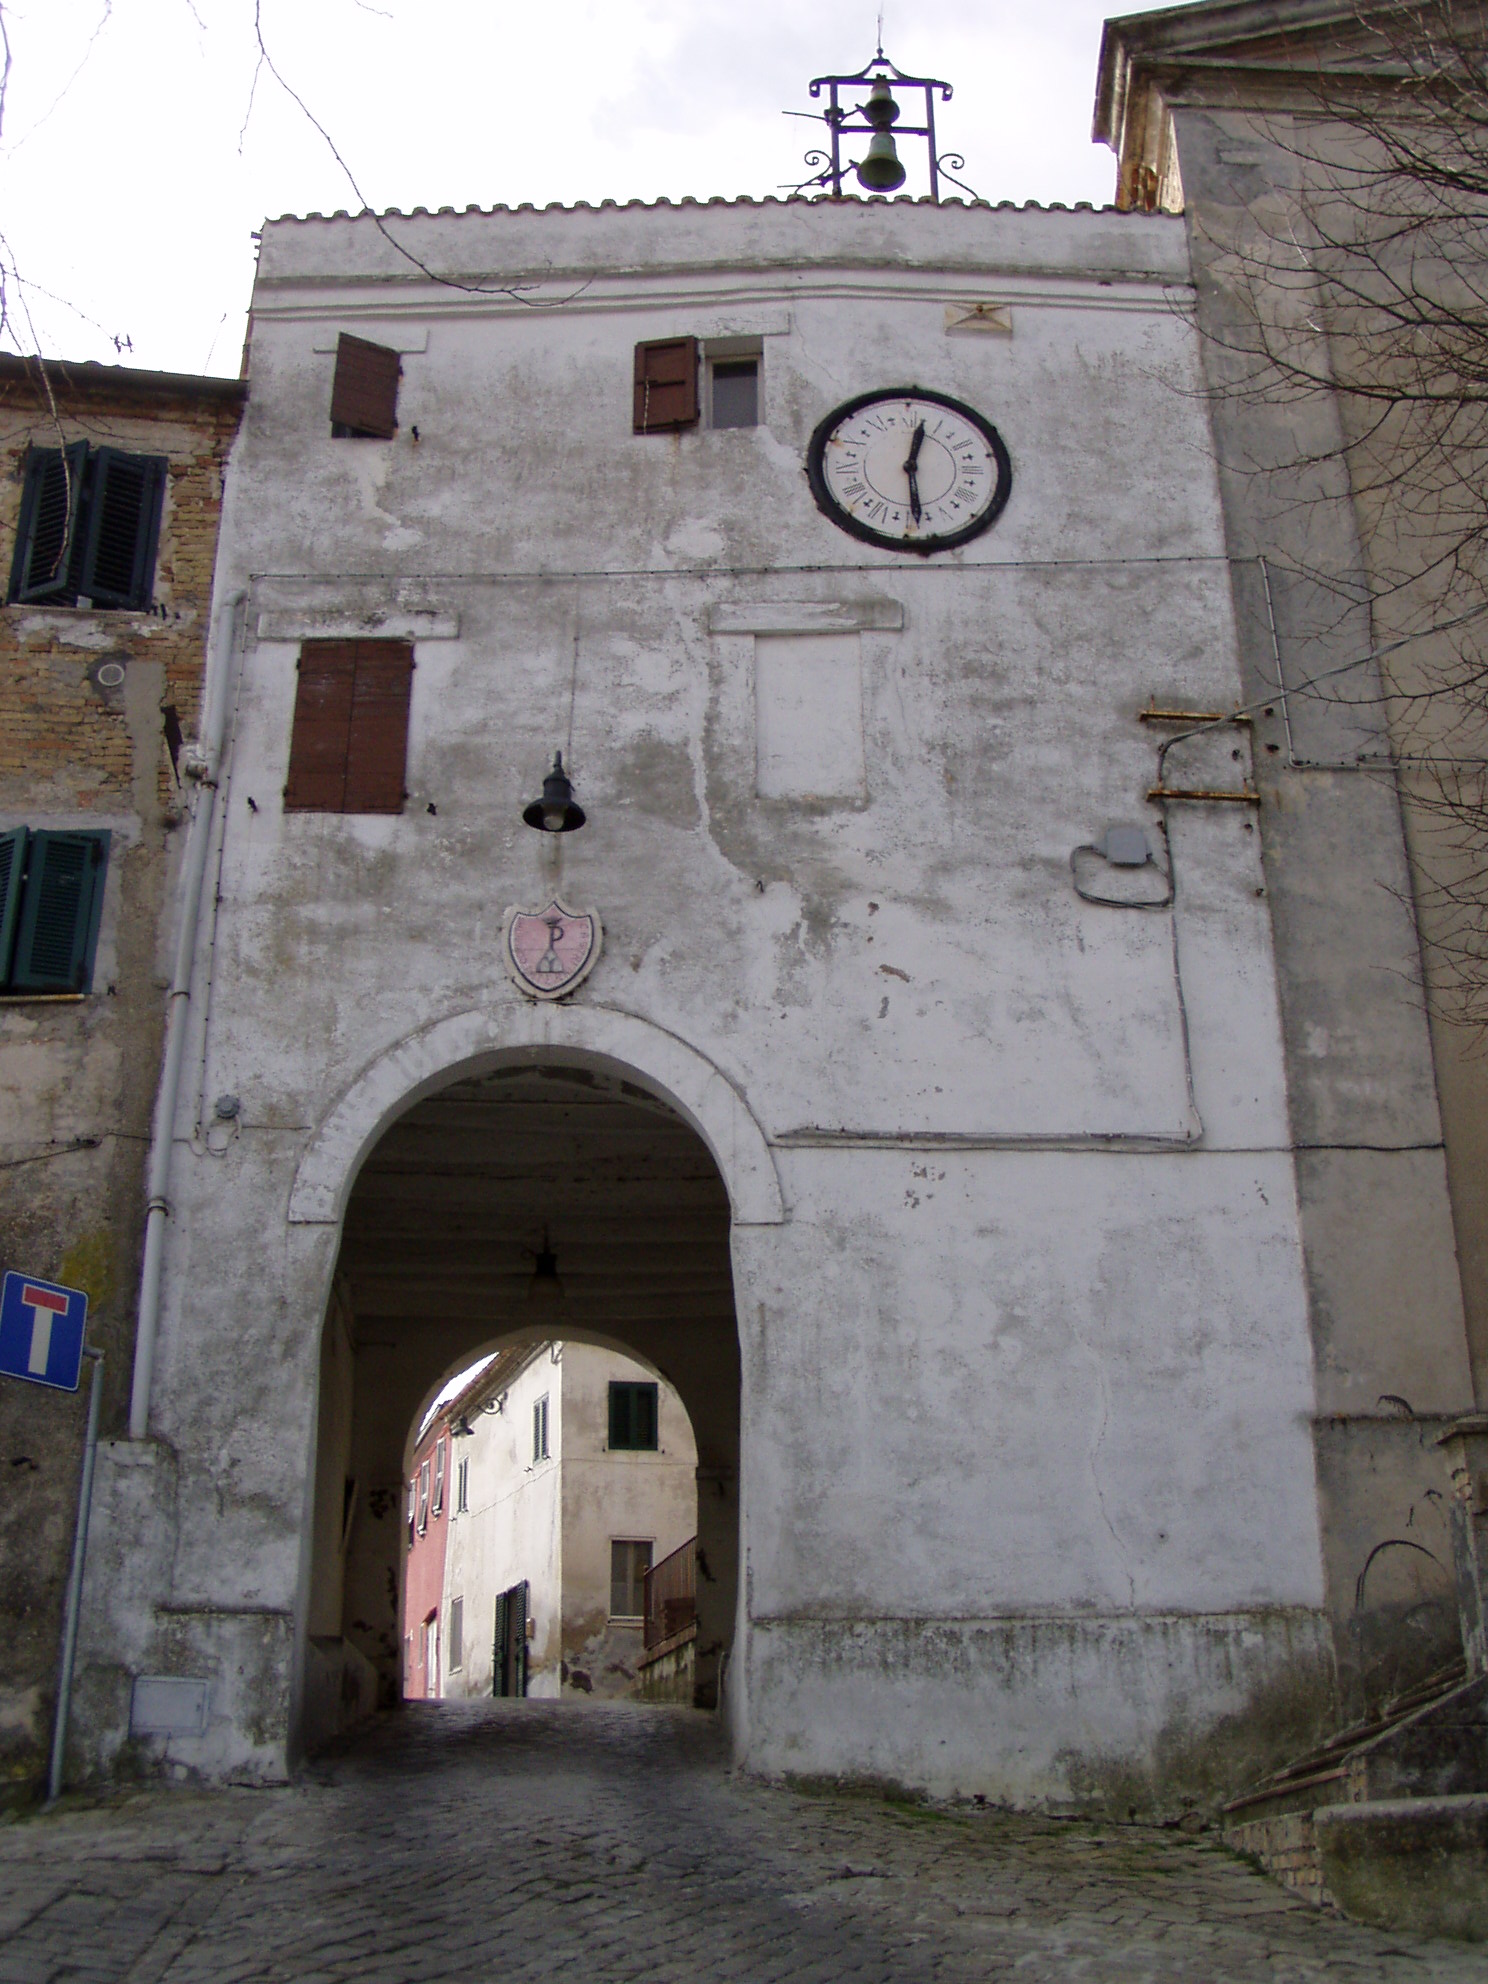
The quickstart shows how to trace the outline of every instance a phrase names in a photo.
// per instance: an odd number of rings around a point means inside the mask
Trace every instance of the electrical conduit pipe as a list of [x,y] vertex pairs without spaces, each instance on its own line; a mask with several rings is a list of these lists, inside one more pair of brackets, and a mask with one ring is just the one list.
[[208,698],[200,734],[196,786],[181,888],[181,915],[166,1017],[162,1071],[154,1109],[147,1186],[147,1206],[129,1424],[130,1439],[141,1440],[148,1437],[151,1387],[158,1323],[174,1127],[185,1050],[197,936],[218,792],[217,775],[220,766],[246,593],[239,590],[218,609],[211,654],[218,666],[208,668]]

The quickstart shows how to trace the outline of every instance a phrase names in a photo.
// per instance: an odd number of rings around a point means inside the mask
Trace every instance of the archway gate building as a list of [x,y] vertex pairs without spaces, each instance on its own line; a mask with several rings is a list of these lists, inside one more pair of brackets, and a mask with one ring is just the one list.
[[[1154,215],[799,200],[278,220],[265,228],[251,320],[250,400],[231,468],[218,567],[203,866],[155,1311],[145,1309],[133,1439],[103,1456],[80,1693],[80,1738],[97,1768],[133,1733],[137,1753],[215,1776],[280,1776],[379,1658],[366,1589],[346,1574],[374,1523],[402,1521],[391,1434],[463,1355],[518,1336],[534,1253],[551,1243],[578,1317],[562,1333],[625,1346],[676,1382],[698,1434],[700,1539],[718,1579],[698,1600],[738,1757],[757,1769],[855,1774],[1036,1803],[1176,1801],[1248,1772],[1327,1695],[1332,1654],[1314,1454],[1312,1350],[1276,980],[1246,725],[1194,722],[1245,703],[1182,220]],[[522,821],[558,748],[588,823],[560,836]],[[181,1712],[139,1707],[140,1676],[183,1682]],[[546,921],[552,945],[523,951],[513,912]]]

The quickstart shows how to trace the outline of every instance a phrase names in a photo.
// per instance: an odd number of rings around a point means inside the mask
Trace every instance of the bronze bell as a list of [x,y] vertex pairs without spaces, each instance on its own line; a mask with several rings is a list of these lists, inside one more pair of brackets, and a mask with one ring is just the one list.
[[898,157],[893,136],[886,130],[878,130],[871,140],[866,158],[854,168],[860,182],[869,192],[882,193],[892,192],[904,183],[906,176],[905,168]]
[[873,82],[867,103],[860,107],[861,115],[874,132],[866,158],[854,168],[859,181],[870,192],[885,193],[894,191],[905,182],[906,172],[898,157],[891,129],[900,114],[900,107],[892,97],[888,79],[880,74]]

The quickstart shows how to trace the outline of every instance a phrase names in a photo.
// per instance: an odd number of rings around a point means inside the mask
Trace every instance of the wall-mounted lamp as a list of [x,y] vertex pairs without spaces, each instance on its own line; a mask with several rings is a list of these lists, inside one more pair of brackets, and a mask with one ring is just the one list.
[[572,784],[563,768],[561,750],[554,754],[552,770],[545,776],[541,798],[533,801],[523,811],[523,820],[529,827],[551,834],[576,831],[585,824],[586,815],[574,800]]
[[550,1307],[563,1303],[565,1296],[564,1285],[557,1269],[556,1253],[550,1248],[548,1232],[545,1227],[543,1247],[536,1251],[534,1271],[529,1281],[526,1298],[529,1304]]

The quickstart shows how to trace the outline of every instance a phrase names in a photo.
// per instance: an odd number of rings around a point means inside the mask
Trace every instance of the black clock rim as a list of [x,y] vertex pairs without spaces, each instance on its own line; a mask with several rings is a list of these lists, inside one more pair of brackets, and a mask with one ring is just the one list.
[[[999,432],[980,411],[953,397],[934,390],[910,385],[869,390],[834,408],[817,425],[808,444],[806,471],[816,506],[839,528],[858,539],[884,549],[921,556],[959,547],[980,535],[997,520],[1011,495],[1012,467],[1009,453]],[[915,541],[892,537],[856,519],[833,498],[824,475],[824,453],[829,436],[840,423],[865,406],[907,398],[920,399],[949,409],[971,423],[986,439],[997,464],[997,484],[987,509],[968,525],[953,533]]]

